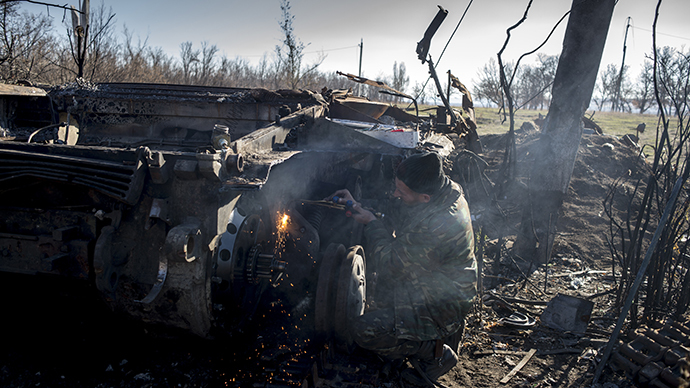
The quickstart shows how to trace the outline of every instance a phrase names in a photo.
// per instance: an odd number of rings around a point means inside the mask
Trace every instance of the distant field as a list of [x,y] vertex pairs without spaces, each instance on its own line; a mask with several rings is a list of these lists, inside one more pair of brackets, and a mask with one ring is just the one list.
[[[589,117],[600,126],[606,135],[611,135],[620,137],[626,134],[636,134],[635,128],[641,123],[646,123],[645,133],[640,134],[642,145],[653,145],[655,142],[658,119],[656,115],[613,112],[597,112],[592,116],[592,112],[588,111],[585,116]],[[495,134],[504,133],[509,130],[509,120],[502,121],[503,117],[498,115],[498,108],[476,108],[476,112],[479,135],[486,134]],[[519,129],[523,122],[528,121],[532,121],[540,116],[538,114],[547,115],[547,110],[520,110],[516,113],[515,124],[515,128]]]
[[[636,134],[635,128],[641,123],[646,123],[645,133],[640,133],[641,145],[654,145],[657,134],[658,116],[651,114],[643,114],[595,111],[592,117],[592,111],[587,111],[586,116],[590,118],[601,127],[605,135],[611,135],[620,137],[626,134]],[[498,108],[485,108],[479,107],[475,108],[479,135],[506,133],[509,129],[509,121],[507,117],[503,122],[503,116],[498,114]],[[515,129],[519,129],[523,122],[535,120],[541,113],[544,117],[548,112],[547,110],[519,110],[515,116]],[[434,106],[419,106],[421,116],[435,114]],[[677,125],[677,120],[672,119],[670,130],[673,134]],[[645,150],[646,155],[654,154],[649,150]],[[400,104],[401,108],[406,108],[406,105]]]

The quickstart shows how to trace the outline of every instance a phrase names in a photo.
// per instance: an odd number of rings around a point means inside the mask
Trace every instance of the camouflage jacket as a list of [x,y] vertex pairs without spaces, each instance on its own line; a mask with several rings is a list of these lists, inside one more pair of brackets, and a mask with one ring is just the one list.
[[468,206],[461,189],[456,183],[448,180],[441,192],[433,196],[431,202],[407,208],[407,214],[396,217],[395,237],[389,232],[381,221],[372,221],[365,227],[364,232],[367,242],[367,266],[371,265],[376,273],[376,295],[388,295],[387,302],[377,297],[377,308],[392,307],[395,315],[395,330],[398,338],[422,341],[443,338],[455,332],[463,325],[469,302],[476,294],[476,283],[477,275],[472,226]]

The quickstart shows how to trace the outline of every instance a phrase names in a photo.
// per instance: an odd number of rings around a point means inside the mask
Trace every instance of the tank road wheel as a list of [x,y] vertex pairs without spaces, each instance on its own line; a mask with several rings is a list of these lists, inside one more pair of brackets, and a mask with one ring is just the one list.
[[331,243],[325,251],[321,260],[315,303],[315,326],[318,336],[322,339],[327,341],[334,338],[337,349],[350,353],[353,349],[354,343],[349,334],[349,322],[364,313],[366,288],[364,252],[362,246],[354,246],[347,252],[343,245]]
[[365,307],[366,286],[364,249],[360,246],[354,246],[349,249],[347,256],[340,266],[337,287],[334,313],[333,317],[334,323],[334,332],[336,341],[336,345],[339,349],[348,353],[353,352],[355,344],[349,333],[349,325],[352,319],[363,315]]
[[333,316],[336,294],[336,290],[334,286],[337,282],[337,277],[342,263],[346,256],[346,250],[344,246],[340,244],[331,243],[327,248],[322,257],[320,267],[315,300],[315,328],[318,336],[325,340],[329,340],[333,332]]

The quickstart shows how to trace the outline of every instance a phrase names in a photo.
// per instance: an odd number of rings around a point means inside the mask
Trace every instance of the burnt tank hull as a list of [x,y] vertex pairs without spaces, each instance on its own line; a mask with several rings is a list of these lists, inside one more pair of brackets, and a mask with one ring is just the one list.
[[[329,105],[321,95],[303,91],[269,91],[261,89],[205,88],[171,85],[106,84],[61,86],[35,98],[29,109],[48,111],[53,116],[38,128],[13,127],[13,135],[0,140],[0,220],[0,271],[33,274],[43,273],[91,282],[112,309],[142,321],[179,328],[206,338],[246,326],[266,297],[284,299],[294,307],[314,302],[321,259],[329,244],[356,245],[361,240],[351,220],[330,210],[318,212],[299,203],[302,198],[322,198],[337,188],[350,187],[361,192],[364,177],[364,189],[385,195],[394,162],[408,151],[340,125],[328,117]],[[39,107],[41,99],[49,99],[49,109]]]

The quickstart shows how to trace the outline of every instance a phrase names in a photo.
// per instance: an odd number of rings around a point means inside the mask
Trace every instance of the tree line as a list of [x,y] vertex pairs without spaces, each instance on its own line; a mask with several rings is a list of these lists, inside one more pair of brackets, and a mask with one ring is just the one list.
[[[634,81],[629,78],[629,66],[624,66],[622,73],[620,67],[610,63],[601,73],[597,84],[595,102],[599,110],[609,109],[613,111],[630,112],[636,111],[641,114],[650,111],[657,111],[659,107],[654,92],[654,77],[653,54],[648,54],[644,61],[642,69]],[[657,66],[656,76],[658,83],[661,104],[673,115],[678,115],[681,108],[687,101],[690,90],[690,50],[681,49],[665,46],[658,49],[656,54]]]
[[[597,110],[644,113],[658,111],[658,105],[654,95],[654,71],[652,55],[645,57],[642,69],[636,78],[632,81],[628,65],[624,66],[622,73],[619,66],[610,64],[600,71],[591,102]],[[507,63],[504,70],[506,74],[514,74],[514,80],[511,89],[511,93],[518,109],[547,109],[551,99],[550,92],[558,64],[559,56],[538,54],[534,64],[527,64],[515,69],[513,63]],[[676,115],[684,102],[687,101],[690,90],[690,50],[680,49],[666,46],[657,50],[657,79],[660,86],[660,100],[664,106]],[[484,105],[503,107],[505,98],[500,80],[500,74],[496,60],[491,58],[478,72],[473,91],[475,99]]]
[[[0,5],[0,82],[56,85],[74,81],[78,76],[87,82],[130,82],[176,84],[246,88],[289,89],[306,89],[318,91],[325,87],[332,89],[356,88],[362,95],[381,101],[391,101],[397,97],[378,93],[378,89],[364,85],[359,86],[334,72],[321,72],[319,66],[326,57],[323,53],[312,63],[304,63],[305,44],[295,34],[293,28],[294,17],[289,0],[282,0],[279,24],[282,34],[272,53],[266,53],[255,65],[240,56],[232,57],[221,55],[217,45],[204,40],[198,47],[189,41],[180,43],[178,56],[169,55],[160,47],[154,47],[125,26],[120,34],[116,31],[115,14],[103,4],[88,11],[88,29],[78,29],[69,22],[55,28],[49,15],[20,12],[19,1],[1,0]],[[379,80],[402,92],[409,86],[409,80],[404,63],[394,62],[391,76],[379,75]],[[86,53],[80,64],[77,42],[83,36]],[[77,16],[81,11],[72,11]]]

